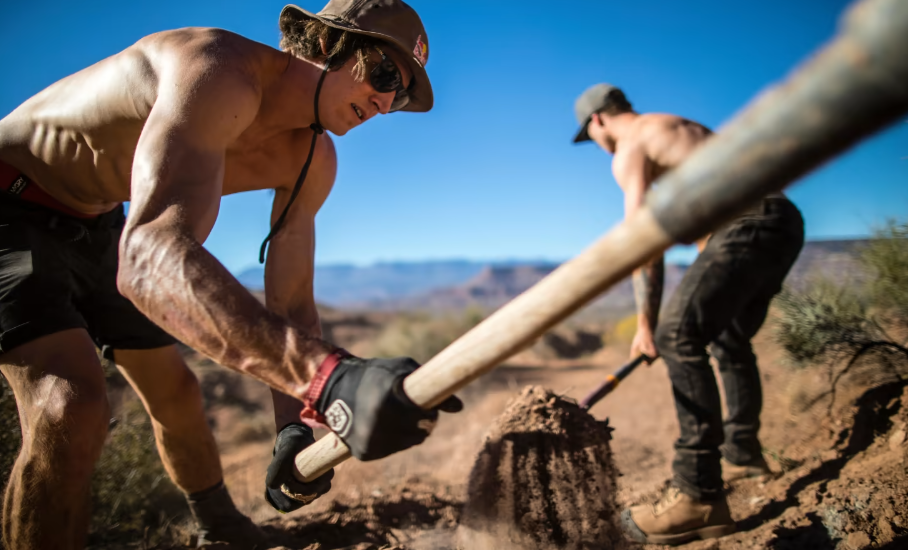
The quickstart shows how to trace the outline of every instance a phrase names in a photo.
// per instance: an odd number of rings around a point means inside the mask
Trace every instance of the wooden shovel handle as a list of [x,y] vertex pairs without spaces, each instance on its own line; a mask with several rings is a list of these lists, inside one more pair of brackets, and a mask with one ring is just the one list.
[[619,383],[643,362],[651,363],[652,361],[648,356],[641,354],[630,362],[624,365],[612,374],[607,375],[606,380],[584,398],[580,403],[581,408],[588,409],[592,407],[617,387]]
[[[404,390],[412,401],[424,408],[434,407],[477,378],[491,370],[610,287],[625,278],[637,267],[657,256],[673,243],[657,223],[648,209],[644,208],[631,218],[621,223],[577,257],[561,266],[531,288],[511,301],[453,343],[404,380]],[[312,480],[350,457],[349,450],[334,433],[330,433],[295,457],[300,481]]]

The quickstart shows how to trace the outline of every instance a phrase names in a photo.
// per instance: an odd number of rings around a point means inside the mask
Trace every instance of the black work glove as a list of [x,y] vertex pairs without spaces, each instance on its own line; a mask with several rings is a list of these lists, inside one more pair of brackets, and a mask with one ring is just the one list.
[[310,503],[330,490],[334,469],[329,471],[310,483],[305,483],[296,479],[293,474],[295,466],[294,460],[297,454],[315,442],[312,429],[302,424],[289,424],[283,428],[277,436],[273,452],[273,459],[267,470],[265,498],[280,513],[289,513]]
[[440,410],[447,412],[459,412],[463,407],[462,402],[453,395],[433,410],[425,410],[413,403],[405,394],[402,387],[404,378],[421,366],[411,358],[367,359],[347,356],[340,359],[314,404],[314,408],[325,417],[325,422],[349,447],[353,456],[362,461],[380,459],[397,452],[422,443],[434,428]]

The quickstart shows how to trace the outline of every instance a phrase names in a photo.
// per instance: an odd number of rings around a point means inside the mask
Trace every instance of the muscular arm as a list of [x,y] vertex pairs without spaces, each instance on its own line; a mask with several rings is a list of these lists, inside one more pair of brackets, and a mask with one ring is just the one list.
[[131,211],[120,244],[119,290],[151,319],[189,345],[227,367],[252,376],[289,395],[300,396],[330,347],[261,305],[202,245],[216,220],[220,200],[227,147],[252,123],[258,111],[260,96],[255,83],[242,74],[219,67],[207,60],[197,60],[160,77],[157,99],[138,142],[132,174]]
[[[664,276],[664,259],[661,255],[633,273],[633,284],[638,316],[638,330],[651,336],[656,327],[663,292]],[[614,176],[625,193],[625,217],[629,218],[643,206],[646,193],[652,183],[651,172],[645,152],[641,149],[622,151],[617,155],[613,164]]]
[[[336,153],[330,137],[325,133],[318,140],[312,165],[303,188],[291,207],[282,230],[274,237],[269,246],[265,269],[265,285],[266,305],[269,310],[291,321],[305,333],[314,338],[321,338],[322,333],[313,293],[315,238],[315,216],[331,191],[336,173]],[[301,401],[272,388],[276,428],[279,432],[287,424],[300,421]],[[291,189],[276,189],[271,224],[275,223],[289,199]]]

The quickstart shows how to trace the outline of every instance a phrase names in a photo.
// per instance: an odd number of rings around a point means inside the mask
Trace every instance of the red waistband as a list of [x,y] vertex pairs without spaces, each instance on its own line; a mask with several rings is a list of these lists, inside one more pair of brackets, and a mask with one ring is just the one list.
[[97,218],[98,214],[87,214],[71,208],[58,201],[19,170],[0,160],[0,188],[8,194],[22,200],[37,204],[57,211],[72,217],[83,219],[92,219]]

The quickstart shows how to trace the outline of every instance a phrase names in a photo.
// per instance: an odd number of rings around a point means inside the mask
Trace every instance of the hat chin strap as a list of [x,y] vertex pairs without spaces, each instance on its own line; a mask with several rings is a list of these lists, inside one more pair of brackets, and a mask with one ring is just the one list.
[[288,202],[278,219],[271,229],[261,245],[259,258],[260,264],[264,263],[266,250],[268,244],[279,231],[283,224],[290,208],[298,195],[304,183],[314,155],[314,151],[318,136],[326,130],[320,125],[319,108],[319,100],[321,88],[330,66],[330,57],[326,62],[317,84],[314,99],[314,108],[315,122],[309,126],[313,131],[313,135],[308,156],[306,161],[296,182]]

